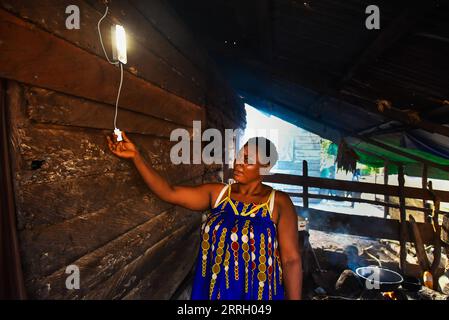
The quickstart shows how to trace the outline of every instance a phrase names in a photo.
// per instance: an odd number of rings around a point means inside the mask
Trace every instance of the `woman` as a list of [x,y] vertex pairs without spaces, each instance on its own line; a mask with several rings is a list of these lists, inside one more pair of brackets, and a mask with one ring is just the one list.
[[[192,299],[253,300],[277,300],[284,299],[297,300],[301,299],[302,275],[301,257],[298,239],[297,216],[292,203],[288,195],[263,184],[261,172],[270,170],[277,159],[277,153],[274,144],[266,138],[251,138],[239,153],[238,161],[234,161],[234,185],[225,185],[218,183],[212,183],[195,186],[173,186],[152,168],[146,164],[134,145],[123,132],[123,141],[119,142],[107,137],[109,149],[120,158],[131,159],[148,186],[161,200],[192,210],[201,211],[210,210],[201,232],[201,246],[197,261],[195,278],[192,291]],[[273,160],[271,162],[261,161],[263,154]],[[257,147],[247,147],[252,144]]]

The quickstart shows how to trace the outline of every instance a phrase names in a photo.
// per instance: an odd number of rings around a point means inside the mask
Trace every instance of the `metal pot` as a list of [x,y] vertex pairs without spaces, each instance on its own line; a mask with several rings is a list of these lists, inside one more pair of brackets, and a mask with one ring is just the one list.
[[356,269],[356,274],[364,284],[366,289],[371,290],[377,290],[383,292],[387,292],[396,290],[400,286],[403,281],[403,277],[398,273],[394,271],[384,268],[376,266],[370,266],[366,267],[361,267]]
[[404,280],[401,285],[403,288],[411,292],[416,292],[420,290],[422,285],[419,279],[414,277],[404,276]]

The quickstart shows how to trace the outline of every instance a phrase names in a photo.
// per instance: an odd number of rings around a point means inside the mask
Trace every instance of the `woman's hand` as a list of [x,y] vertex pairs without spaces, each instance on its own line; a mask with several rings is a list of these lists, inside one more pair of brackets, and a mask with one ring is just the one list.
[[113,135],[113,139],[112,140],[110,136],[107,136],[107,138],[108,146],[112,153],[121,158],[128,159],[133,159],[138,155],[138,151],[136,147],[130,140],[122,130],[122,135],[123,141],[117,142],[116,139],[117,136]]

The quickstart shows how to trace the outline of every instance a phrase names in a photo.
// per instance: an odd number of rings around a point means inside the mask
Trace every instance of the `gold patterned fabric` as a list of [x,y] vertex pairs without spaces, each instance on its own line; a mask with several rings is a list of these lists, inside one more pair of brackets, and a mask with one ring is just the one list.
[[279,300],[284,299],[284,287],[282,281],[282,269],[279,254],[276,227],[272,220],[272,214],[269,208],[269,203],[274,194],[274,189],[267,201],[261,204],[247,203],[231,199],[229,185],[227,195],[208,215],[201,229],[201,246],[197,262],[191,299],[195,300]]

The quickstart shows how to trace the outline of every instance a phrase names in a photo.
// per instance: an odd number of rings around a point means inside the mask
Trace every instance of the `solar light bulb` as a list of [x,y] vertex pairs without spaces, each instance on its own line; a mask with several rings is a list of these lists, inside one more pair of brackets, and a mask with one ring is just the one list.
[[126,33],[124,27],[120,25],[113,25],[112,28],[113,53],[113,56],[114,60],[118,60],[119,61],[123,64],[127,64],[127,54]]

